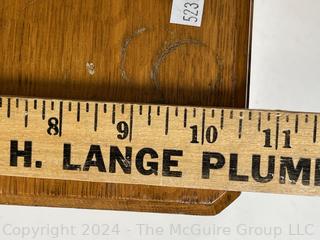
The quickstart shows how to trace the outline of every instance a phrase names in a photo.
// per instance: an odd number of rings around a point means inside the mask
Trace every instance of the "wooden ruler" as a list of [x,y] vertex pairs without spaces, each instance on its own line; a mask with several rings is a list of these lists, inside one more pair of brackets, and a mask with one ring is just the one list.
[[0,175],[53,179],[135,184],[220,190],[264,192],[309,195],[320,195],[320,155],[319,114],[270,111],[173,106],[71,101],[6,97],[1,97],[0,105]]

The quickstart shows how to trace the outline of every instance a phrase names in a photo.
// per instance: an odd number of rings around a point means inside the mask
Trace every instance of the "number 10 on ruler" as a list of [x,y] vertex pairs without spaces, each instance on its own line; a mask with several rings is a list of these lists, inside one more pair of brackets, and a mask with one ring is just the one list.
[[172,10],[171,15],[170,23],[201,27],[201,25],[204,6],[204,0],[173,0]]

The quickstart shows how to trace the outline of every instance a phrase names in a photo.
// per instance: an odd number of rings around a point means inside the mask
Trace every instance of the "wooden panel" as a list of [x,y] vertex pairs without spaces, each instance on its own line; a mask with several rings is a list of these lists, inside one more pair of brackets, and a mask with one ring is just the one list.
[[[252,0],[206,0],[202,26],[198,28],[169,24],[171,8],[171,0],[70,0],[3,0],[0,9],[0,94],[75,99],[161,103],[189,105],[240,107],[245,105],[249,53],[248,48],[249,43]],[[199,214],[214,214],[219,212],[236,198],[239,193],[125,185],[117,184],[95,184],[72,181],[54,181],[7,177],[1,177],[0,192],[0,199],[2,203],[90,208],[172,212]]]

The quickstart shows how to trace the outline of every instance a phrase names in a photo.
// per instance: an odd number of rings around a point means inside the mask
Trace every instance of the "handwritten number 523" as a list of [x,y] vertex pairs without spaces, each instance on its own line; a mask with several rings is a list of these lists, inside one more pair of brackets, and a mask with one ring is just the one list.
[[186,2],[184,5],[185,8],[183,12],[184,15],[183,18],[184,21],[193,22],[195,23],[198,22],[198,17],[199,11],[197,9],[199,8],[199,4],[195,3]]

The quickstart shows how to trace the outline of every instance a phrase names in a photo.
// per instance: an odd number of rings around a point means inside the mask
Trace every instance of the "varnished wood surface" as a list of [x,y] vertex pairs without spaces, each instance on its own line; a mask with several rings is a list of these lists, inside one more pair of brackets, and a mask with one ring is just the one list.
[[[0,94],[74,99],[161,103],[189,105],[244,107],[245,101],[249,54],[248,50],[252,4],[251,0],[206,0],[202,27],[198,28],[169,24],[171,8],[171,0],[54,0],[3,0],[0,9]],[[208,191],[112,184],[96,184],[80,182],[41,180],[7,177],[1,177],[0,192],[0,199],[2,203],[128,210],[172,212],[199,214],[214,214],[219,212],[237,197],[238,193],[219,191]]]

